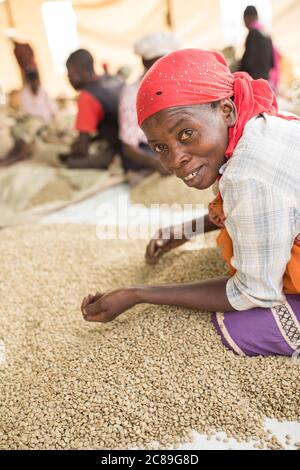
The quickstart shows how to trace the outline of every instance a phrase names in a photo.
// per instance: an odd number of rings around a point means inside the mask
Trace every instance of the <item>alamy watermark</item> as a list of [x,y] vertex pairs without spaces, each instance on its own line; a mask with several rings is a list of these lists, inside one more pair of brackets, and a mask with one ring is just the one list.
[[166,239],[191,239],[204,232],[204,223],[203,216],[205,212],[205,208],[203,204],[171,204],[153,204],[148,207],[141,204],[129,205],[126,197],[121,196],[117,199],[117,203],[112,204],[108,203],[100,205],[97,211],[97,220],[98,220],[96,232],[99,239],[112,239],[125,240],[148,239],[159,233],[159,238]]

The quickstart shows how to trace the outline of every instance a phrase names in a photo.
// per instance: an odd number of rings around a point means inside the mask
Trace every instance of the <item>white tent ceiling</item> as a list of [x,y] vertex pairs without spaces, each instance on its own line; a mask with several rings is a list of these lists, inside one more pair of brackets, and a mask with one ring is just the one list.
[[[183,37],[183,45],[204,48],[221,48],[227,45],[224,38],[219,4],[219,0],[147,0],[73,0],[72,4],[77,18],[77,27],[81,46],[89,49],[96,58],[97,63],[108,62],[113,70],[122,65],[137,66],[138,62],[132,51],[132,45],[137,38],[146,33],[168,28],[168,15],[173,29]],[[13,25],[21,35],[29,39],[35,51],[44,84],[52,94],[70,91],[64,76],[56,72],[49,47],[41,11],[42,3],[46,0],[7,0],[0,3],[0,48],[1,52],[0,69],[0,82],[6,91],[20,86],[20,75],[12,51],[11,43],[4,37],[4,30]],[[299,40],[300,0],[271,0],[273,13],[272,31],[277,44],[284,53],[300,64]]]

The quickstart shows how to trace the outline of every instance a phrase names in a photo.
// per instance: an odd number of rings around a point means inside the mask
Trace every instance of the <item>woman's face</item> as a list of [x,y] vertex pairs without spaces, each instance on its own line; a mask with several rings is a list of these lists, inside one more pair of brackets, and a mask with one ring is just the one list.
[[223,99],[214,109],[210,104],[174,107],[163,110],[147,118],[142,125],[150,146],[159,157],[163,165],[181,179],[189,186],[199,189],[206,189],[214,183],[218,176],[220,167],[225,163],[225,152],[228,145],[228,128],[234,125],[236,118],[235,106],[230,99]]

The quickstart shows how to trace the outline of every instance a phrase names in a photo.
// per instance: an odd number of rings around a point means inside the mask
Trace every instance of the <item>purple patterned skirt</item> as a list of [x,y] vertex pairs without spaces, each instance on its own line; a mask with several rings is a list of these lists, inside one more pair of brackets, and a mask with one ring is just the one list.
[[212,319],[214,325],[224,345],[240,356],[271,355],[284,355],[291,356],[295,353],[300,352],[300,295],[286,295],[287,301],[272,308],[255,308],[244,311],[236,311],[221,313],[220,312],[213,314]]

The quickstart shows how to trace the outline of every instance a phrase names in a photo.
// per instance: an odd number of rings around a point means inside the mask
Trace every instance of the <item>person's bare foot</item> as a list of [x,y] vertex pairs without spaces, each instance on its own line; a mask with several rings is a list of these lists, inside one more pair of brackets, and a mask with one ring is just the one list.
[[28,159],[31,155],[31,146],[22,140],[17,140],[13,147],[8,153],[1,161],[0,159],[0,167],[9,166],[15,163]]
[[100,169],[104,170],[108,169],[109,162],[104,156],[98,155],[89,155],[79,158],[78,156],[68,155],[60,155],[60,159],[63,164],[68,168],[73,169]]

